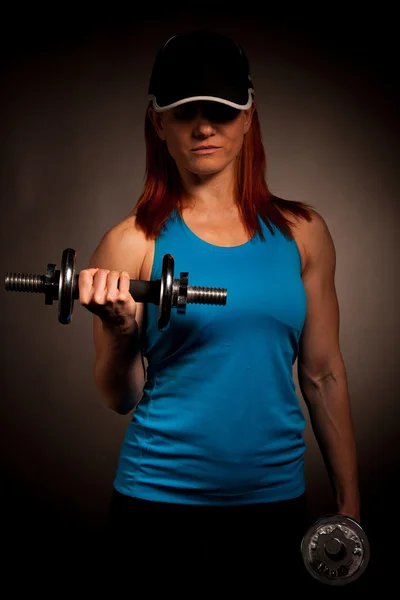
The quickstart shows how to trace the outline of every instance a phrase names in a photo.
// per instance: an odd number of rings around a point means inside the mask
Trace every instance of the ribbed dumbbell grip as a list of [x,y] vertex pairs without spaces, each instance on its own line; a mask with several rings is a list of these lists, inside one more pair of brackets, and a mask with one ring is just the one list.
[[5,276],[5,289],[8,291],[22,292],[37,293],[45,293],[45,276],[43,275],[32,274],[12,273],[7,273]]
[[195,286],[188,286],[187,293],[187,303],[197,304],[220,305],[226,305],[227,290],[224,288],[218,288]]

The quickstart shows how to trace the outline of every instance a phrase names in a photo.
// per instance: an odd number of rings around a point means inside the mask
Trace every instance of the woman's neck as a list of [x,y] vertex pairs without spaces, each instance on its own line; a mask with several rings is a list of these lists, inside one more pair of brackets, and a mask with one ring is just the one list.
[[183,176],[184,186],[186,191],[183,206],[184,210],[206,213],[225,212],[236,207],[235,184],[231,169],[227,169],[222,172],[201,177],[192,173],[187,173]]

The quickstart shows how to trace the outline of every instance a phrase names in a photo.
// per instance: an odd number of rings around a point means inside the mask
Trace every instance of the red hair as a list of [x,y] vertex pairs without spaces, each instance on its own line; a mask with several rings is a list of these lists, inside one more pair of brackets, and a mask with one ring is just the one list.
[[[266,159],[257,109],[255,107],[250,128],[244,138],[244,142],[236,163],[236,199],[242,221],[250,237],[256,234],[264,238],[258,218],[259,216],[273,233],[271,222],[289,239],[293,239],[290,221],[284,215],[282,211],[290,213],[311,222],[311,206],[299,201],[291,201],[280,198],[271,193],[266,182]],[[175,209],[181,212],[184,190],[178,169],[167,148],[156,132],[147,111],[146,110],[145,125],[146,163],[144,188],[134,210],[137,225],[143,230],[148,238],[154,238],[160,235],[164,224]]]

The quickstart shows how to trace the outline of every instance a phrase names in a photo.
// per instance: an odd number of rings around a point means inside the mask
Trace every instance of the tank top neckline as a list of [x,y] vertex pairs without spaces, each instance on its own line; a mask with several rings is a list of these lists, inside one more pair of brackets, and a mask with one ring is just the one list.
[[248,251],[253,248],[256,240],[257,234],[253,235],[250,239],[242,244],[231,246],[219,246],[206,241],[193,232],[191,228],[187,224],[181,215],[178,210],[175,210],[175,215],[179,222],[186,236],[196,243],[203,247],[202,248],[212,252],[229,254]]

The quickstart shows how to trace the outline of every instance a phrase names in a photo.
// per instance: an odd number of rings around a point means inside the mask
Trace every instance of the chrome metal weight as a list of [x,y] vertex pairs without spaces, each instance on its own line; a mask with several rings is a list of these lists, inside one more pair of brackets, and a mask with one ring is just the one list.
[[67,324],[71,321],[74,301],[74,287],[77,287],[77,279],[75,275],[76,261],[76,254],[74,250],[70,249],[65,249],[62,255],[61,266],[59,273],[58,312],[59,323]]
[[369,562],[370,554],[369,542],[365,532],[361,525],[355,520],[345,516],[332,514],[324,516],[316,520],[303,537],[301,544],[301,552],[305,567],[311,576],[323,584],[334,586],[341,586],[352,583],[360,577],[365,571]]
[[[161,279],[151,281],[131,280],[129,289],[134,300],[140,303],[150,303],[158,305],[158,327],[160,331],[166,330],[169,325],[172,308],[176,308],[179,314],[185,314],[187,303],[210,305],[226,305],[227,293],[226,288],[217,288],[193,286],[188,286],[188,272],[180,273],[180,279],[174,277],[174,258],[170,253],[163,256]],[[76,253],[74,249],[68,248],[63,251],[60,270],[52,263],[48,263],[45,275],[13,273],[5,273],[5,287],[6,291],[41,293],[45,294],[45,304],[50,305],[58,301],[58,321],[62,324],[67,324],[71,322],[75,299],[79,299],[79,276],[76,272]]]

